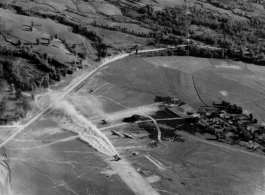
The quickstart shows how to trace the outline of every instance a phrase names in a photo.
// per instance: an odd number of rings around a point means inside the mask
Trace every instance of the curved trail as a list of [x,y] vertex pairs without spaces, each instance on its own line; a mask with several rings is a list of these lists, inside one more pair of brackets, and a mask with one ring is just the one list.
[[148,115],[143,115],[151,119],[155,125],[157,129],[158,133],[157,139],[159,143],[162,142],[161,139],[161,131],[158,125],[158,124],[154,118]]

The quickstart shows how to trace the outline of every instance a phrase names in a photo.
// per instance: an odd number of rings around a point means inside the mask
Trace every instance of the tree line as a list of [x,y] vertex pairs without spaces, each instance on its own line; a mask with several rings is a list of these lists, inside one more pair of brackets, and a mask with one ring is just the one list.
[[[52,58],[46,53],[40,54],[41,53],[32,52],[29,47],[22,47],[19,49],[13,48],[15,49],[0,48],[0,55],[3,55],[3,58],[0,58],[0,77],[6,80],[10,83],[12,83],[18,88],[25,90],[33,90],[38,87],[42,87],[46,88],[50,85],[54,83],[54,81],[60,81],[63,76],[66,76],[67,73],[72,73],[75,67],[73,67],[68,64],[63,64]],[[20,68],[20,63],[16,60],[9,59],[5,59],[5,55],[7,57],[17,57],[29,60],[33,62],[37,65],[37,69],[46,74],[41,74],[34,71],[28,71],[28,69]]]
[[[210,45],[216,46],[233,51],[238,51],[242,54],[241,58],[243,58],[254,63],[259,63],[264,61],[265,45],[265,29],[264,31],[265,20],[260,17],[253,17],[248,21],[240,21],[236,20],[231,17],[223,15],[211,10],[201,8],[197,6],[186,7],[186,6],[165,7],[163,10],[155,11],[151,5],[141,6],[124,6],[122,2],[115,0],[109,0],[109,2],[119,7],[124,15],[152,27],[159,36],[156,36],[157,41],[168,39],[168,43],[174,37],[179,36],[201,42]],[[202,27],[210,29],[216,32],[209,35],[203,33],[199,33],[190,26]],[[190,13],[186,13],[188,9]]]

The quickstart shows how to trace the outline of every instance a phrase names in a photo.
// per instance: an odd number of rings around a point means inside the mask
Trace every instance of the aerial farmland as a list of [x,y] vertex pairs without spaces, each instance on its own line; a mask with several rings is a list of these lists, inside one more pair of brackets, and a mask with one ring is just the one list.
[[55,195],[59,194],[76,195],[215,195],[231,194],[236,195],[265,195],[265,61],[264,10],[262,2],[234,0],[230,1],[178,0],[97,0],[93,1],[77,0],[17,0],[2,0],[0,4],[0,185],[0,195]]

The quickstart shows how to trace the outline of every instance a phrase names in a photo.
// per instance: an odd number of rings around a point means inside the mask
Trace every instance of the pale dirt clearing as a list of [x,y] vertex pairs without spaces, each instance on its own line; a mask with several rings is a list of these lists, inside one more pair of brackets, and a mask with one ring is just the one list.
[[220,94],[226,97],[228,94],[228,92],[226,91],[220,91]]
[[166,170],[166,167],[160,162],[156,159],[149,155],[145,155],[145,157],[157,167],[161,170]]
[[157,175],[153,175],[146,178],[146,180],[150,183],[154,183],[159,181],[162,179]]
[[129,108],[125,110],[120,111],[112,113],[108,113],[96,116],[89,118],[91,120],[95,120],[95,119],[99,120],[99,118],[106,118],[104,119],[110,122],[122,119],[128,117],[133,116],[131,115],[137,114],[143,116],[145,116],[153,113],[159,109],[158,106],[160,104],[149,104],[151,105],[146,105],[133,108]]
[[127,160],[123,158],[123,159],[117,162],[118,161],[110,161],[108,160],[106,161],[111,167],[121,178],[129,187],[136,195],[159,195],[159,193],[154,189],[152,187],[137,171],[133,168]]
[[230,65],[232,66],[220,65],[215,65],[216,68],[222,68],[235,69],[239,70],[242,69],[240,66]]

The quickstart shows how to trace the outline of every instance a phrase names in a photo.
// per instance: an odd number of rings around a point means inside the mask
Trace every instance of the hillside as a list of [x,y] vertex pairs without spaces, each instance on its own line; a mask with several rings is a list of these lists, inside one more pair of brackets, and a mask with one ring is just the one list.
[[265,190],[265,53],[265,12],[262,0],[0,0],[0,195],[86,195],[222,195],[265,195]]
[[[11,55],[25,59],[41,65],[36,68],[27,66],[42,74],[43,70],[49,77],[50,84],[61,79],[65,74],[74,72],[76,67],[81,68],[86,59],[94,60],[123,51],[131,51],[137,44],[137,48],[154,47],[164,47],[170,45],[187,44],[190,39],[190,44],[202,44],[213,45],[224,49],[225,56],[246,60],[256,63],[264,63],[265,42],[264,44],[265,33],[262,27],[265,23],[263,6],[256,3],[242,3],[238,0],[228,1],[184,1],[180,0],[176,1],[169,0],[165,1],[125,0],[120,1],[112,0],[98,0],[91,2],[79,0],[55,1],[46,0],[36,1],[19,0],[15,1],[3,0],[0,4],[1,55]],[[35,87],[26,85],[23,90],[31,90]],[[25,78],[18,76],[21,82],[26,83]],[[20,83],[15,83],[16,87],[21,87]],[[39,79],[37,75],[31,79]],[[35,83],[38,87],[43,85]],[[28,76],[28,80],[32,77]]]

